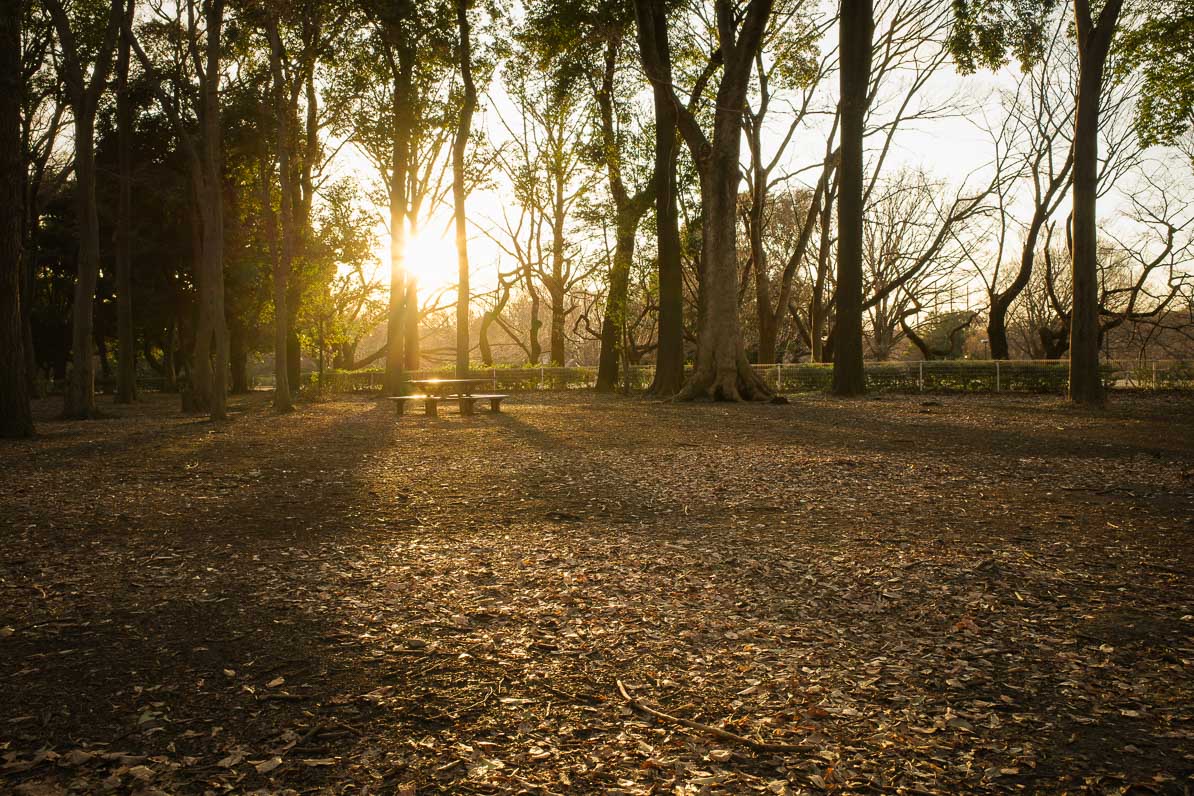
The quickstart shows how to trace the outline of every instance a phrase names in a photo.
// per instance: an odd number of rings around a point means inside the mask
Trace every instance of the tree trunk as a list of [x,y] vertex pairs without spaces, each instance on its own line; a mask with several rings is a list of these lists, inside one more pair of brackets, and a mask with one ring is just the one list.
[[1096,24],[1093,24],[1088,0],[1075,0],[1076,28],[1078,37],[1079,69],[1074,138],[1074,152],[1072,276],[1073,294],[1070,337],[1070,400],[1077,404],[1100,406],[1104,398],[1099,366],[1099,286],[1097,252],[1098,129],[1104,66],[1123,0],[1106,0]]
[[648,393],[657,397],[673,397],[683,388],[684,374],[683,281],[677,207],[678,111],[672,85],[672,72],[665,6],[660,0],[635,0],[635,10],[640,57],[652,85],[655,125],[654,168],[659,295],[658,339],[655,374]]
[[494,312],[488,309],[483,315],[480,323],[478,339],[479,353],[483,367],[492,367],[494,363],[492,352],[488,336],[489,329],[493,322]]
[[248,350],[247,345],[247,333],[243,322],[236,320],[230,324],[230,351],[231,393],[236,394],[244,394],[249,392],[247,369]]
[[412,274],[407,274],[404,317],[405,321],[404,340],[404,348],[405,368],[409,370],[419,370],[421,356],[419,334],[419,308],[416,277]]
[[684,376],[683,281],[677,203],[677,162],[679,142],[676,129],[676,110],[659,87],[653,87],[656,124],[655,139],[655,191],[658,286],[659,294],[658,339],[655,374],[648,393],[656,397],[669,397],[678,393],[683,386]]
[[301,368],[302,353],[301,342],[292,322],[288,327],[288,332],[286,340],[287,372],[287,379],[292,395],[298,394],[302,384],[302,373]]
[[95,377],[93,351],[94,299],[99,267],[99,240],[93,119],[76,111],[75,126],[75,209],[78,226],[78,253],[77,274],[73,294],[71,343],[71,369],[66,387],[63,416],[67,418],[83,419],[97,416],[94,388]]
[[227,383],[229,370],[229,350],[224,298],[223,254],[222,135],[219,94],[221,37],[224,0],[210,0],[204,10],[206,29],[205,57],[206,67],[202,98],[202,156],[201,216],[203,224],[202,251],[202,268],[199,279],[200,315],[193,367],[204,389],[196,391],[196,397],[205,402],[211,420],[226,420]]
[[291,163],[291,118],[281,66],[282,46],[275,12],[271,11],[266,13],[266,28],[270,46],[270,66],[275,123],[275,160],[278,170],[280,195],[281,245],[277,246],[276,222],[272,208],[271,168],[263,173],[262,198],[272,264],[272,283],[274,307],[274,364],[275,386],[273,401],[274,409],[279,412],[293,411],[293,391],[298,385],[292,382],[289,364],[290,347],[289,311],[287,299],[288,282],[294,255],[294,222]]
[[[723,135],[715,140],[711,157],[702,178],[702,204],[704,215],[702,251],[703,273],[701,300],[704,311],[698,337],[696,362],[693,375],[678,396],[684,400],[702,397],[730,401],[771,398],[772,391],[754,371],[746,358],[739,327],[736,222],[737,191],[739,179],[737,137]],[[740,117],[733,122],[740,125]]]
[[718,0],[717,11],[724,64],[715,102],[712,141],[704,139],[692,115],[682,117],[681,129],[699,167],[702,198],[702,272],[700,300],[701,316],[694,373],[677,397],[686,401],[703,396],[717,400],[756,400],[772,397],[773,392],[749,364],[745,354],[739,323],[736,218],[740,171],[739,152],[749,75],[771,8],[770,0],[751,0],[739,27],[735,19],[738,15],[726,0]]
[[28,437],[34,433],[30,403],[29,383],[26,374],[20,297],[22,278],[21,232],[23,207],[24,161],[21,143],[21,99],[23,95],[21,53],[21,25],[24,6],[18,2],[5,2],[0,9],[0,375],[0,437]]
[[530,364],[537,365],[541,363],[542,351],[539,335],[542,324],[540,317],[541,301],[538,292],[534,287],[531,269],[528,261],[524,271],[524,277],[530,298],[529,341],[529,350]]
[[61,0],[45,0],[44,4],[52,17],[61,53],[60,65],[66,74],[66,91],[74,117],[75,139],[75,208],[79,240],[77,270],[72,311],[71,347],[72,368],[65,391],[63,416],[67,418],[89,418],[97,415],[94,391],[94,365],[92,357],[92,342],[94,327],[94,302],[99,263],[99,229],[96,196],[96,170],[94,144],[94,124],[100,96],[106,84],[124,11],[122,0],[112,0],[107,26],[88,75],[66,12]]
[[390,213],[390,288],[387,321],[387,343],[385,385],[385,394],[392,396],[401,395],[406,387],[404,339],[406,332],[407,299],[405,265],[407,181],[407,171],[409,163],[409,115],[407,111],[412,78],[412,66],[402,56],[400,51],[400,61],[392,88],[395,124],[389,189]]
[[472,74],[470,28],[468,18],[468,0],[456,0],[456,12],[459,35],[459,62],[464,92],[463,103],[453,144],[452,158],[453,168],[453,194],[455,237],[458,259],[458,275],[456,321],[456,373],[458,378],[467,378],[469,370],[469,332],[470,310],[469,261],[467,243],[466,197],[465,182],[465,154],[471,128],[472,118],[477,102],[476,91]]
[[121,31],[117,64],[117,93],[118,205],[116,231],[116,289],[119,349],[116,403],[132,403],[136,398],[136,348],[132,314],[131,259],[131,146],[133,133],[131,101],[128,95],[128,79],[130,56],[129,32],[135,3],[129,0],[124,24]]
[[840,18],[841,163],[838,202],[838,249],[833,384],[834,395],[857,396],[865,393],[862,328],[863,170],[863,139],[872,46],[873,0],[843,0]]
[[632,262],[639,215],[632,207],[619,211],[614,254],[609,280],[609,289],[601,331],[601,345],[596,385],[596,391],[610,393],[617,389],[619,363],[622,358],[622,345],[628,309],[629,276]]

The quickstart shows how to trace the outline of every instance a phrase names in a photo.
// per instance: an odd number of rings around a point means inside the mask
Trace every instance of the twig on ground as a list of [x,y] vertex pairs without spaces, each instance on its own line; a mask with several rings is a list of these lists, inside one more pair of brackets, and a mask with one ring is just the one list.
[[802,744],[777,744],[762,742],[715,727],[688,719],[671,715],[647,706],[640,701],[630,696],[622,682],[617,680],[617,686],[622,696],[632,708],[657,718],[682,725],[722,739],[739,743],[759,752],[787,752],[810,751],[813,747]]

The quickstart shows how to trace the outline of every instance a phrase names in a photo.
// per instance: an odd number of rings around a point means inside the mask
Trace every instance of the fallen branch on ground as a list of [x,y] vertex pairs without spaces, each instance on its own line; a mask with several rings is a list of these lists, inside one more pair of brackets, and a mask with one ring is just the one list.
[[739,743],[759,752],[786,752],[809,751],[812,747],[800,744],[774,744],[759,741],[702,723],[668,714],[650,707],[630,696],[622,682],[617,680],[617,686],[622,696],[632,708],[654,717],[682,725],[722,739]]

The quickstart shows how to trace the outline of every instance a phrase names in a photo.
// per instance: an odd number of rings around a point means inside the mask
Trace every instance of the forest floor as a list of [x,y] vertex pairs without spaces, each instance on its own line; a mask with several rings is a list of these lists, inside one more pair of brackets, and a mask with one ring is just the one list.
[[[369,398],[331,398],[276,417],[260,393],[234,399],[232,420],[217,424],[179,414],[175,397],[152,395],[132,408],[102,404],[112,417],[88,423],[55,421],[58,402],[41,403],[38,439],[0,444],[0,791],[40,796],[65,792],[472,793],[979,793],[988,792],[1191,793],[1194,776],[1194,398],[1117,395],[1106,412],[1075,411],[1055,397],[899,397],[848,402],[812,395],[785,405],[680,405],[581,393],[515,395],[500,415],[395,418],[392,406]],[[737,735],[748,743],[644,712],[642,706]]]

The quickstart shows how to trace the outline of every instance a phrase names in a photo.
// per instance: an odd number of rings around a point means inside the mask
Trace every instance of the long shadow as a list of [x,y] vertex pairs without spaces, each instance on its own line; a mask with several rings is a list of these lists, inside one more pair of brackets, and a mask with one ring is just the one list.
[[[225,771],[213,763],[240,748],[255,759],[289,737],[305,739],[291,756],[336,757],[375,735],[414,734],[443,726],[446,707],[429,698],[424,706],[362,700],[361,696],[389,683],[400,693],[414,693],[431,656],[377,655],[378,648],[361,640],[363,618],[346,609],[357,599],[372,596],[370,583],[349,576],[370,559],[369,547],[379,532],[354,526],[350,518],[374,509],[368,458],[391,445],[393,417],[379,406],[324,425],[323,436],[346,443],[335,449],[303,439],[308,424],[297,417],[278,445],[251,444],[246,453],[232,436],[207,445],[199,428],[178,437],[202,444],[203,457],[217,466],[223,461],[301,480],[321,469],[341,468],[351,483],[340,504],[320,500],[319,485],[298,487],[308,493],[299,525],[270,522],[278,506],[272,484],[261,478],[211,502],[218,504],[198,518],[181,516],[154,532],[107,535],[98,547],[91,539],[55,552],[56,561],[40,570],[49,579],[37,584],[47,599],[8,625],[15,626],[0,658],[0,700],[8,717],[31,716],[14,734],[20,747],[68,749],[80,743],[111,743],[138,755],[191,756],[200,761],[178,775],[198,792]],[[323,767],[294,768],[273,775],[316,786],[345,772]],[[195,445],[185,445],[151,464],[169,470],[196,456]],[[269,787],[272,779],[236,765],[237,787]],[[180,506],[196,501],[191,485],[181,484]],[[93,448],[76,465],[90,468],[102,452]]]

